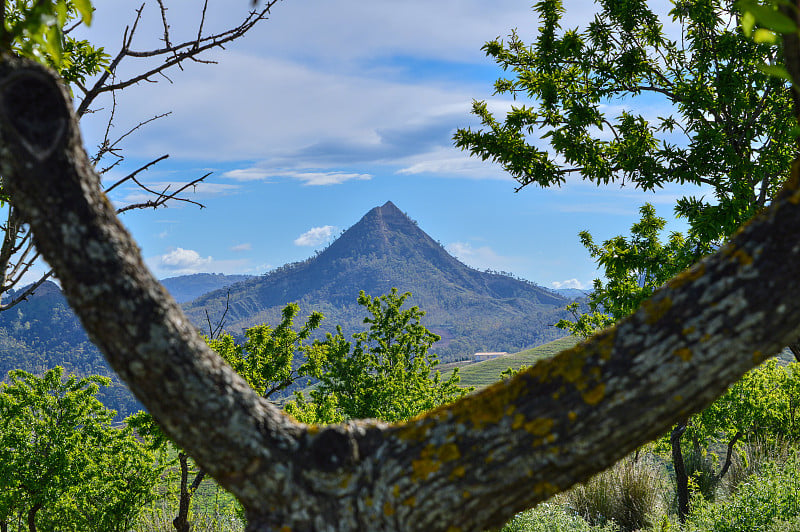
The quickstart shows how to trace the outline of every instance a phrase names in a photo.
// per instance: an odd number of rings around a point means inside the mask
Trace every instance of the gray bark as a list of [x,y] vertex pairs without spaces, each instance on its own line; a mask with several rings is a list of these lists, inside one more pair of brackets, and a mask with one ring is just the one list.
[[800,279],[794,266],[800,261],[798,168],[781,196],[716,254],[669,282],[631,317],[586,342],[486,390],[402,424],[389,425],[367,420],[320,428],[297,424],[255,393],[201,339],[176,304],[146,269],[136,245],[115,216],[85,153],[67,94],[56,78],[38,66],[8,57],[0,66],[0,172],[23,219],[31,226],[38,248],[56,272],[67,297],[95,343],[167,433],[207,471],[239,498],[248,513],[248,531],[292,530],[297,531],[391,530],[481,530],[500,525],[514,514],[598,472],[712,401],[743,373],[800,336]]

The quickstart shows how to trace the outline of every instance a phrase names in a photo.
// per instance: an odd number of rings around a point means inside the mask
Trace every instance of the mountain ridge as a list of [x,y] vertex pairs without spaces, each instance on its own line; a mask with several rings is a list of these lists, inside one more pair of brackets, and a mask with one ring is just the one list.
[[[206,309],[212,315],[221,316],[227,304],[226,328],[234,333],[261,322],[276,323],[283,307],[290,302],[298,303],[304,315],[316,310],[326,315],[327,332],[331,332],[334,324],[341,324],[346,333],[357,332],[364,316],[355,301],[361,289],[374,297],[395,288],[413,293],[410,302],[428,313],[425,324],[444,339],[433,347],[444,359],[468,355],[470,350],[527,348],[559,337],[563,334],[550,326],[562,317],[568,299],[532,283],[499,274],[482,272],[467,266],[451,255],[394,204],[389,201],[372,209],[321,252],[305,261],[283,266],[264,275],[238,283],[228,289],[211,292],[183,306],[189,316],[198,325],[206,319]],[[502,331],[514,337],[513,341],[503,341]]]

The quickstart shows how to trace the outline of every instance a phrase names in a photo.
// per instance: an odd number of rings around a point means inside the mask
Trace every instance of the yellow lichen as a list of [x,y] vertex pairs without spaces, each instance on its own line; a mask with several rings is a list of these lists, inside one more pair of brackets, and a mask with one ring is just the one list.
[[689,326],[691,327],[684,328],[681,335],[686,336],[690,335],[695,332],[696,328],[693,326]]
[[444,462],[456,460],[460,458],[461,456],[458,446],[454,443],[450,442],[443,445],[439,448],[437,454],[439,459]]
[[400,439],[418,442],[426,440],[430,431],[429,424],[423,419],[419,420],[412,420],[402,426],[397,435]]
[[517,413],[519,414],[516,414],[512,423],[512,429],[516,430],[520,428],[521,428],[525,421],[525,417],[523,414]]
[[292,532],[292,531],[291,527],[287,526],[283,526],[282,528],[281,526],[280,532]]
[[645,320],[647,324],[652,325],[656,324],[667,312],[671,308],[672,304],[671,298],[667,296],[657,300],[646,300],[641,304],[641,308],[645,311]]
[[421,451],[419,460],[412,460],[412,466],[413,472],[412,477],[416,480],[424,480],[431,474],[436,472],[441,469],[442,463],[459,459],[461,455],[459,448],[455,443],[451,442],[439,446],[431,444],[428,445]]
[[450,475],[450,479],[453,480],[457,478],[461,478],[465,476],[465,471],[466,471],[464,466],[458,466],[452,471]]
[[672,398],[677,402],[681,402],[683,399],[682,395],[678,394],[677,394]]
[[573,422],[575,421],[577,417],[577,413],[574,411],[570,411],[568,414],[568,416],[569,420]]
[[702,277],[705,273],[705,264],[699,264],[689,269],[674,277],[668,284],[669,287],[675,289],[679,288]]
[[412,496],[404,500],[402,503],[404,506],[413,507],[416,505],[416,497]]
[[454,526],[450,526],[446,531],[447,532],[462,532],[462,528]]
[[612,330],[605,333],[604,335],[597,337],[596,343],[600,358],[606,361],[610,359],[613,352],[616,334],[616,330]]
[[393,487],[393,494],[394,498],[398,498],[400,493],[400,489],[399,485],[395,484]]
[[751,256],[742,250],[738,249],[733,253],[733,257],[739,261],[741,265],[745,265],[744,266],[752,264],[753,260],[752,256]]
[[605,393],[605,383],[600,383],[589,391],[582,394],[582,397],[585,402],[590,405],[595,405],[599,403],[603,398]]
[[427,479],[427,477],[436,472],[441,468],[441,464],[437,461],[429,459],[422,459],[418,460],[412,460],[412,467],[413,471],[412,478],[414,480],[422,480]]
[[673,354],[678,357],[685,362],[691,361],[692,355],[692,351],[688,348],[682,348],[674,350]]
[[368,496],[365,498],[365,502],[366,506],[371,507],[373,506],[374,501],[372,497]]
[[383,507],[383,511],[384,515],[389,516],[391,516],[395,514],[395,510],[391,503],[387,501],[387,502],[384,503]]
[[471,497],[471,493],[467,490],[464,490],[462,493],[462,498],[467,499]]
[[524,430],[534,435],[541,436],[548,434],[554,424],[552,419],[546,418],[537,418],[525,423],[523,426]]

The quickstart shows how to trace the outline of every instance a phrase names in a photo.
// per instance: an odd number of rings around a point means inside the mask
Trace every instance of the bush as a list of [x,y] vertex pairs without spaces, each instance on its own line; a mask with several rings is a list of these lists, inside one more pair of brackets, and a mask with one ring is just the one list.
[[765,464],[776,462],[781,463],[786,462],[793,452],[791,445],[782,439],[772,439],[766,440],[760,439],[755,441],[745,442],[740,451],[734,454],[731,465],[720,486],[721,491],[726,495],[731,495],[739,485],[753,475],[758,475]]
[[542,503],[534,508],[519,514],[502,528],[501,532],[610,532],[614,530],[610,524],[603,526],[592,526],[579,516],[557,504],[549,503]]
[[738,485],[734,493],[726,500],[713,504],[697,497],[686,523],[686,532],[733,532],[798,530],[794,527],[800,522],[800,502],[797,497],[800,492],[800,459],[795,451],[785,462],[775,461],[763,464],[760,476],[752,475]]
[[567,505],[591,524],[602,525],[613,522],[616,529],[627,532],[651,527],[651,516],[662,504],[661,494],[663,486],[663,481],[653,464],[643,459],[637,460],[630,457],[619,462],[611,468],[597,475],[584,484],[578,485],[564,495]]

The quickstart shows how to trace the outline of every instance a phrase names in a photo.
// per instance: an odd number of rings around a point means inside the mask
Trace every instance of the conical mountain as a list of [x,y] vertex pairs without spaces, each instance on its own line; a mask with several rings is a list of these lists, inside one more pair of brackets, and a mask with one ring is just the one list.
[[452,256],[391,202],[371,210],[322,252],[304,262],[287,265],[265,275],[236,284],[226,289],[202,296],[185,307],[191,319],[200,326],[206,322],[206,309],[212,317],[221,315],[227,302],[226,329],[235,334],[247,327],[262,323],[278,323],[281,308],[291,302],[299,303],[303,315],[320,310],[326,317],[326,330],[333,330],[338,323],[349,333],[361,330],[364,311],[356,302],[360,289],[373,296],[388,292],[392,287],[413,293],[410,303],[426,311],[425,325],[443,338],[434,348],[445,359],[467,355],[479,350],[496,350],[509,351],[543,343],[559,336],[559,331],[551,326],[561,317],[568,301],[559,295],[530,283],[502,275],[482,272],[468,267]]

